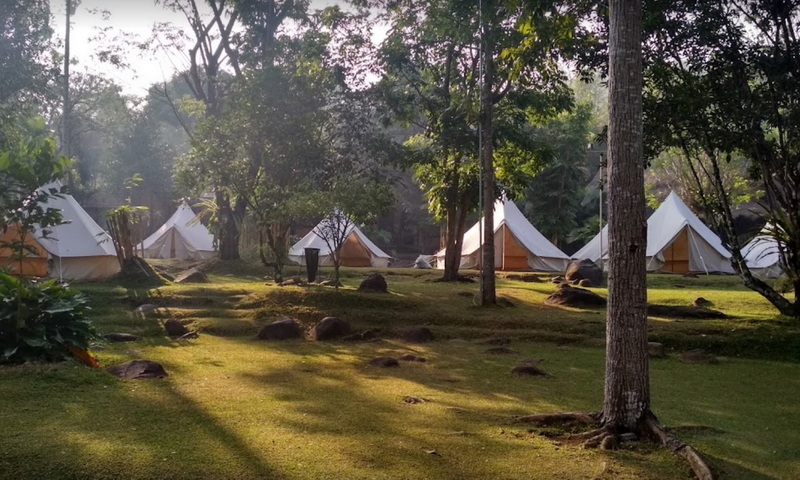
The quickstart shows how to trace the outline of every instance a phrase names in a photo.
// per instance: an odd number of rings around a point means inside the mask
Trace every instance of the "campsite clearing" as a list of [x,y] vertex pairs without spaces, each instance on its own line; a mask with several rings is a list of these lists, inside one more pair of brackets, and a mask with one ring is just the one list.
[[[541,301],[557,287],[551,284],[499,279],[499,294],[516,306],[482,310],[471,304],[477,285],[433,283],[436,271],[385,270],[391,294],[359,294],[353,289],[369,270],[344,269],[344,287],[338,291],[321,287],[277,287],[263,284],[261,270],[242,263],[216,265],[210,272],[211,284],[167,286],[147,291],[108,284],[78,285],[93,298],[95,321],[100,333],[127,332],[145,337],[139,342],[102,345],[96,352],[104,366],[142,357],[162,363],[170,376],[164,380],[120,381],[103,372],[71,364],[0,367],[4,393],[0,402],[5,433],[0,440],[0,477],[17,478],[553,478],[686,479],[685,467],[668,452],[645,445],[612,453],[564,448],[513,424],[513,415],[597,409],[602,399],[603,363],[603,311],[545,307]],[[731,317],[723,320],[651,319],[652,336],[662,337],[671,356],[651,362],[655,413],[683,439],[691,441],[727,479],[786,479],[799,477],[800,365],[797,357],[800,328],[776,319],[768,304],[729,277],[686,278],[675,275],[651,275],[650,299],[656,303],[686,305],[700,295]],[[286,314],[306,325],[328,315],[342,316],[357,329],[379,329],[383,342],[261,342],[254,339],[258,327]],[[160,321],[175,317],[201,333],[197,340],[166,339]],[[674,353],[699,345],[721,358],[718,364],[684,364]],[[512,377],[509,370],[524,358],[540,359],[547,378]],[[396,358],[408,353],[428,359],[387,370],[368,366],[369,360],[383,355]],[[432,343],[410,344],[397,340],[403,331],[425,325],[437,336]],[[485,340],[504,338],[518,354],[490,355]],[[155,316],[134,316],[133,309],[144,302],[160,306]],[[423,399],[423,403],[406,403],[405,396]]]

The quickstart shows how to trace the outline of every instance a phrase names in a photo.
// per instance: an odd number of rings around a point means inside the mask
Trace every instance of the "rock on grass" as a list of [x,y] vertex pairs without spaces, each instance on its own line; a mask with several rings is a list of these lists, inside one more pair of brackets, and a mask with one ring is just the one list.
[[145,360],[133,360],[125,363],[108,367],[106,370],[113,375],[123,379],[151,379],[164,378],[168,376],[162,365],[156,362]]
[[399,363],[396,358],[388,357],[378,357],[373,359],[369,363],[368,365],[382,368],[386,368],[399,367]]
[[309,338],[315,341],[321,341],[339,338],[349,335],[351,332],[351,327],[349,322],[337,317],[325,317],[311,328],[309,332]]

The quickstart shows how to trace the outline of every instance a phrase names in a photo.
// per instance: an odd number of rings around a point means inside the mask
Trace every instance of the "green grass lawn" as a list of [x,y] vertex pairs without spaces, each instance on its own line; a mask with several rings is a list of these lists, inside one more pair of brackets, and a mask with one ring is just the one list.
[[[0,368],[0,478],[201,478],[584,479],[690,479],[686,465],[669,453],[647,443],[611,453],[556,445],[512,422],[516,414],[598,410],[602,400],[604,312],[550,307],[541,304],[554,285],[499,279],[498,293],[516,304],[513,308],[484,309],[473,306],[474,283],[453,285],[430,282],[437,273],[408,270],[387,271],[390,295],[360,294],[353,290],[367,270],[345,270],[344,289],[265,286],[260,269],[243,264],[215,266],[209,284],[136,289],[108,284],[78,285],[93,299],[95,324],[100,332],[133,332],[145,338],[132,344],[101,344],[95,352],[104,366],[141,357],[162,363],[171,376],[163,380],[125,381],[71,363]],[[798,327],[778,318],[768,304],[729,277],[690,278],[660,275],[649,277],[649,298],[652,303],[686,305],[699,295],[710,300],[730,319],[694,321],[651,318],[651,335],[676,352],[697,345],[724,357],[719,364],[684,365],[675,356],[651,361],[652,405],[660,420],[703,453],[723,479],[800,479],[800,356]],[[359,329],[380,329],[384,342],[261,342],[254,339],[259,327],[285,314],[308,326],[326,315],[342,316]],[[410,352],[426,357],[429,362],[386,369],[366,366],[372,357]],[[197,340],[172,341],[162,335],[161,319],[178,318],[201,333]],[[508,371],[522,358],[538,358],[550,378],[513,377]],[[397,340],[407,328],[424,325],[432,329],[438,340],[422,346]],[[484,338],[509,337],[518,355],[487,355]],[[159,317],[136,317],[131,310],[143,302],[162,306]],[[403,402],[405,394],[423,398],[426,403],[411,405]]]

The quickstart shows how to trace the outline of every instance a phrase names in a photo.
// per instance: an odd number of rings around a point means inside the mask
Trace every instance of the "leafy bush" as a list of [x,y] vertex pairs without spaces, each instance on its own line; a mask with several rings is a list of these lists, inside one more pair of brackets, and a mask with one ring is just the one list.
[[87,353],[89,343],[96,335],[94,328],[86,315],[89,309],[88,300],[83,294],[53,280],[41,282],[30,281],[0,272],[0,363],[19,363],[31,360],[58,361],[74,356],[84,359],[90,357]]
[[779,293],[790,293],[793,291],[794,287],[791,279],[785,276],[779,276],[774,282],[773,288]]

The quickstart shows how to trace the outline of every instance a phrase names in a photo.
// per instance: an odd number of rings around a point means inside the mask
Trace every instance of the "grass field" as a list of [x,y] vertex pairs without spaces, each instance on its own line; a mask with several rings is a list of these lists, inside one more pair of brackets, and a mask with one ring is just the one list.
[[[512,421],[519,414],[596,410],[602,401],[604,312],[544,306],[542,300],[556,288],[551,284],[498,280],[498,293],[515,307],[484,309],[473,306],[476,284],[434,284],[435,273],[407,270],[385,271],[391,294],[359,294],[353,289],[368,270],[345,270],[344,289],[266,286],[260,269],[243,263],[213,266],[209,284],[173,285],[147,290],[111,284],[76,285],[93,299],[95,325],[101,333],[128,332],[143,336],[141,342],[98,345],[96,352],[103,366],[142,357],[162,363],[171,376],[163,380],[127,381],[71,363],[0,368],[0,478],[202,478],[581,479],[690,479],[687,467],[669,453],[644,443],[611,453],[555,445]],[[651,361],[652,405],[660,420],[703,453],[722,479],[800,479],[800,326],[777,317],[767,303],[730,277],[687,278],[661,275],[648,277],[650,302],[685,306],[701,295],[731,318],[710,321],[651,318],[651,339],[662,341],[673,355]],[[384,341],[375,343],[287,341],[263,342],[254,339],[259,327],[285,314],[307,326],[329,314],[349,320],[356,329],[378,329]],[[165,318],[177,318],[201,333],[199,339],[178,341],[165,338],[160,322]],[[393,370],[367,366],[374,356],[397,356],[410,352],[428,359],[427,363],[405,363]],[[683,364],[674,353],[698,346],[723,357],[718,364]],[[539,358],[548,378],[521,378],[508,371],[523,358]],[[438,340],[420,346],[398,340],[406,329],[425,325],[434,332]],[[488,355],[485,339],[507,337],[519,355]],[[131,310],[144,302],[161,306],[158,316],[136,316]],[[427,400],[424,404],[406,404],[406,394]]]

